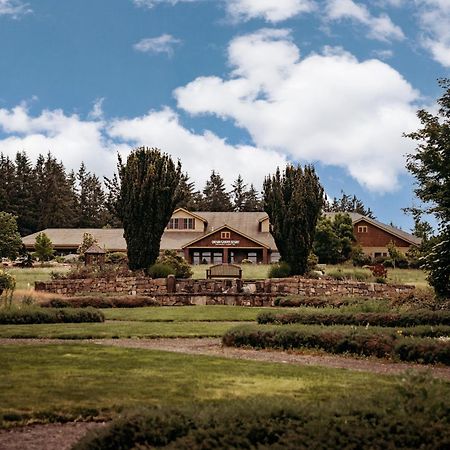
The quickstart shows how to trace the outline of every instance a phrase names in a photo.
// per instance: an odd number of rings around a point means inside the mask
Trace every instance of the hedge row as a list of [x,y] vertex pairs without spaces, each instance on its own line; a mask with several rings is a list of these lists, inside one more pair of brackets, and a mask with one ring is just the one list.
[[426,364],[441,363],[450,366],[450,342],[448,341],[426,338],[406,337],[399,333],[391,332],[385,333],[374,330],[362,330],[330,328],[283,326],[269,326],[248,325],[234,328],[226,332],[221,340],[224,346],[289,349],[304,348],[318,348],[334,354],[348,353],[367,356],[388,357],[397,358],[403,361],[410,361]]
[[85,308],[81,309],[67,308],[62,309],[33,307],[20,309],[13,308],[0,310],[0,324],[37,324],[60,323],[76,323],[99,322],[104,322],[105,318],[103,313],[93,308]]
[[269,312],[265,312],[258,315],[257,320],[258,324],[287,324],[296,323],[307,324],[340,325],[366,325],[390,327],[404,327],[422,325],[450,325],[450,311],[436,311],[419,310],[400,313],[358,313],[336,312],[327,313],[321,312],[301,312],[282,314],[278,314]]
[[54,298],[40,303],[40,306],[44,307],[65,308],[69,307],[76,308],[84,308],[88,307],[101,308],[127,308],[155,306],[159,306],[159,303],[153,297],[139,296],[132,296],[129,295],[125,296],[85,296],[61,298]]
[[403,387],[404,395],[393,391],[390,396],[362,399],[355,396],[325,403],[316,402],[312,404],[268,398],[258,401],[239,401],[210,405],[195,404],[190,407],[180,408],[163,407],[158,409],[144,411],[116,420],[107,426],[91,432],[74,445],[73,450],[149,449],[154,448],[183,450],[230,449],[345,449],[439,449],[450,448],[450,424],[449,403],[444,389],[430,388],[424,383],[406,383]]

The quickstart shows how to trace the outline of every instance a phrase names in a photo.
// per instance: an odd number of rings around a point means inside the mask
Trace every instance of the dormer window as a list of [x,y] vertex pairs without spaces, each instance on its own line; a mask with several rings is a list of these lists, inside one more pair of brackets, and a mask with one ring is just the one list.
[[361,225],[363,226],[358,226],[358,233],[367,233],[368,231],[368,227],[365,225]]
[[231,235],[232,234],[228,231],[222,231],[221,234],[221,239],[230,239]]
[[171,218],[167,227],[167,229],[184,230],[194,230],[195,228],[195,223],[193,218]]

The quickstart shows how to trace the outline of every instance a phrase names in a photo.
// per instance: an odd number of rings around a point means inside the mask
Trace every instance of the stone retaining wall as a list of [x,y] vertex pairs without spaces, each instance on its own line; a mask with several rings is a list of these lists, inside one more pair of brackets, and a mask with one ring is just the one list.
[[[151,296],[172,295],[173,299],[178,296],[193,299],[208,296],[220,296],[224,298],[228,296],[253,296],[260,298],[294,295],[313,297],[318,296],[347,296],[380,298],[387,297],[400,292],[410,292],[415,287],[407,285],[380,284],[326,279],[309,279],[298,277],[279,279],[255,280],[224,279],[192,280],[176,280],[172,275],[165,279],[153,279],[146,277],[130,277],[104,278],[69,280],[57,280],[46,282],[35,282],[35,290],[67,295],[102,293],[129,295],[147,295]],[[190,303],[196,303],[191,299]]]

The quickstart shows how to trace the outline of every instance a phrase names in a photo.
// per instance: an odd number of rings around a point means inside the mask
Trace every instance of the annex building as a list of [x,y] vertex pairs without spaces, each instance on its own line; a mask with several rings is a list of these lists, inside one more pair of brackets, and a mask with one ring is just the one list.
[[[265,212],[191,212],[181,208],[175,211],[166,228],[161,240],[161,250],[175,250],[183,255],[190,264],[240,263],[245,259],[255,263],[267,263],[279,261],[279,254],[269,228],[269,218]],[[350,213],[353,222],[355,237],[365,253],[373,257],[387,256],[387,246],[392,240],[400,250],[406,252],[411,245],[420,245],[420,239],[406,232],[356,213]],[[60,253],[75,253],[81,242],[84,233],[90,233],[96,238],[100,246],[111,252],[126,252],[126,244],[123,234],[123,229],[81,229],[66,228],[62,229],[47,229],[43,230],[51,240],[56,251]],[[38,232],[23,238],[24,245],[29,250],[33,250]],[[328,216],[332,216],[336,213],[324,213]]]

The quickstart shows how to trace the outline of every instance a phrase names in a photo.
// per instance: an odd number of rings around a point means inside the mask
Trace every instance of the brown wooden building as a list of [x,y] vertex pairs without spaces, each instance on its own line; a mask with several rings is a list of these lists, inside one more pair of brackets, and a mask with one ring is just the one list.
[[[278,261],[279,254],[269,228],[269,219],[265,212],[191,212],[181,208],[174,212],[161,239],[161,250],[176,250],[193,264],[241,263],[244,259],[256,263],[268,263]],[[420,239],[399,229],[355,213],[351,214],[355,235],[364,252],[372,257],[386,256],[388,243],[393,241],[399,249],[406,252],[411,245],[420,245]],[[109,251],[119,251],[126,252],[126,243],[123,237],[123,229],[45,229],[44,231],[51,240],[56,251],[66,253],[75,252],[82,241],[84,232],[91,233],[97,240],[99,245]],[[22,238],[27,249],[33,250],[37,233]],[[332,216],[336,213],[326,213],[327,216]]]

